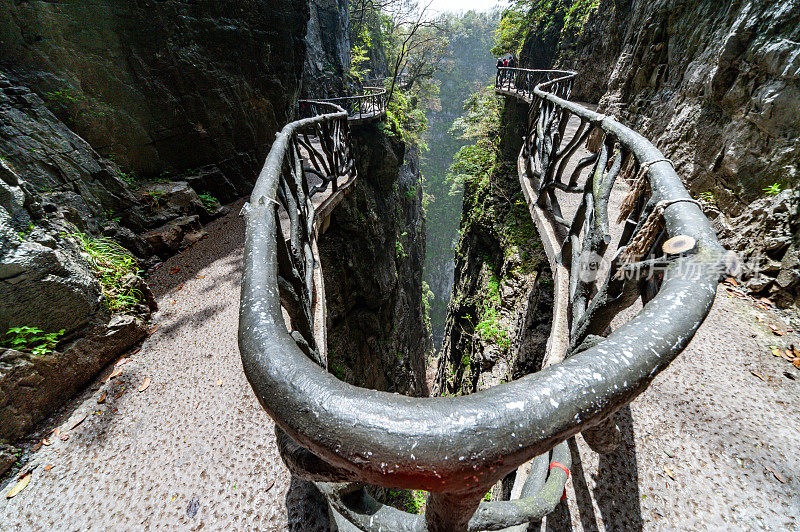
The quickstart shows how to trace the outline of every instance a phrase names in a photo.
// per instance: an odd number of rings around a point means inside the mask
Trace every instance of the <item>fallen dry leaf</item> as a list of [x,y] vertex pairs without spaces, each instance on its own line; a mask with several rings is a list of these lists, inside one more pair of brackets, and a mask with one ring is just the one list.
[[780,357],[782,356],[782,352],[780,349],[776,348],[771,350],[772,355],[776,357]]
[[43,469],[44,471],[48,471],[52,469],[54,466],[51,464],[47,464]]
[[218,379],[216,384],[218,385],[216,386],[221,386],[223,385],[223,381],[222,379]]
[[119,399],[124,393],[126,389],[126,387],[123,387],[114,397],[115,400]]
[[52,445],[52,441],[50,439],[44,438],[41,443],[45,446],[49,446]]
[[118,368],[123,365],[130,360],[129,359],[128,357],[121,357],[115,364],[115,368]]
[[665,473],[673,480],[676,480],[673,474],[669,468],[665,466],[664,469]]
[[175,291],[180,291],[183,287],[185,285],[182,284],[178,285],[175,289]]
[[31,474],[27,474],[19,480],[15,486],[6,494],[6,498],[8,499],[12,498],[22,491],[30,482],[31,478]]
[[82,423],[88,417],[88,413],[84,413],[76,419],[73,422],[69,430],[73,430],[74,429]]
[[19,480],[28,475],[32,474],[32,473],[38,466],[38,464],[33,464],[21,469],[18,473],[17,475],[17,479]]
[[779,473],[775,470],[769,467],[764,468],[771,473],[777,480],[783,484],[787,483],[786,482],[786,479]]
[[42,446],[43,445],[43,441],[40,441],[34,445],[31,450],[34,452],[38,451]]
[[761,375],[761,374],[751,370],[750,373],[758,378],[763,381],[766,381],[765,377]]
[[107,392],[103,392],[103,393],[99,399],[98,397],[98,404],[103,404],[105,401],[107,396]]
[[116,368],[115,370],[103,379],[103,383],[118,376],[123,372],[122,368]]
[[151,383],[151,379],[147,376],[139,387],[137,391],[141,392],[145,391],[150,385]]
[[206,275],[197,275],[197,279],[202,279],[206,277]]
[[177,266],[170,268],[170,274],[172,275],[178,273],[181,269],[181,268]]
[[60,427],[55,427],[51,432],[52,438],[56,438],[60,435],[61,431]]
[[148,334],[152,334],[158,329],[158,325],[156,325],[149,329]]
[[70,435],[68,434],[62,434],[60,437],[61,440],[63,441],[67,441],[70,437]]

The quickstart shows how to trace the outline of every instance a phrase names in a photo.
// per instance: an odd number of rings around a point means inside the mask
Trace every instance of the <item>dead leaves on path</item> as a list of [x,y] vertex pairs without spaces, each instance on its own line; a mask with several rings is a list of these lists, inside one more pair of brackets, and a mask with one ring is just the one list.
[[763,310],[771,310],[775,309],[775,304],[769,299],[765,297],[756,298],[752,296],[738,284],[734,278],[727,278],[723,283],[726,287],[726,291],[731,295],[739,299],[749,301],[756,307]]
[[149,387],[151,383],[151,379],[148,377],[146,377],[141,384],[138,389],[138,392],[144,392]]
[[88,416],[88,413],[84,413],[76,418],[72,423],[69,430],[73,430],[74,429],[86,420]]
[[770,346],[772,356],[785,360],[793,365],[800,370],[800,350],[794,344],[790,344],[788,348],[784,348],[774,345]]
[[784,484],[787,482],[785,478],[778,472],[770,467],[765,466],[765,470],[772,474],[780,483]]
[[118,367],[119,368],[113,369],[115,370],[103,379],[102,383],[103,382],[105,382],[114,378],[122,374],[123,369]]
[[18,494],[27,487],[30,482],[31,478],[31,474],[29,473],[22,477],[10,491],[6,494],[6,498],[8,499],[12,498]]

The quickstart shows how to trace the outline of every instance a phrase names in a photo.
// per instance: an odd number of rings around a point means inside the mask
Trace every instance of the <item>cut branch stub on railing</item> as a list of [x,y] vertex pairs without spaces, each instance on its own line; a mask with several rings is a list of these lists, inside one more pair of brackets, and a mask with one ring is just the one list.
[[[340,107],[310,101],[303,108],[327,113],[287,125],[274,143],[245,212],[247,223],[239,332],[239,345],[245,372],[261,404],[277,424],[282,455],[294,474],[318,482],[340,520],[362,530],[496,530],[535,521],[556,507],[568,475],[558,467],[541,467],[544,462],[566,462],[564,440],[582,431],[600,447],[609,416],[636,397],[684,349],[709,311],[721,272],[723,252],[708,221],[688,195],[671,165],[650,142],[616,121],[568,101],[574,72],[498,69],[496,92],[531,103],[528,130],[518,164],[521,185],[554,272],[558,295],[546,368],[517,380],[459,398],[414,398],[359,388],[340,381],[324,370],[324,302],[313,219],[315,187],[296,179],[353,168],[346,132],[348,113]],[[607,197],[623,170],[646,167],[647,190],[634,200],[602,284],[582,271],[612,246]],[[386,507],[368,496],[360,483],[391,487],[431,491],[425,516],[415,516]],[[493,484],[537,456],[519,501],[479,502]],[[634,263],[621,263],[619,256],[642,232],[655,211],[661,227]],[[694,239],[696,246],[687,253],[663,255],[661,245],[678,234]],[[636,316],[612,331],[610,320],[640,295],[645,305]],[[568,220],[559,202],[559,194],[579,194],[581,208]],[[574,160],[591,134],[601,136],[596,153]],[[573,136],[567,135],[567,120],[581,122]],[[276,203],[289,210],[284,230]],[[623,267],[636,275],[616,275]]]

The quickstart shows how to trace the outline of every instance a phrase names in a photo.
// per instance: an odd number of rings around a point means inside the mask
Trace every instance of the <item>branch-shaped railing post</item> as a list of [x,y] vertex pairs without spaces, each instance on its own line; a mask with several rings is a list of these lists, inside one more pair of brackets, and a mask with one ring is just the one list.
[[[568,101],[575,73],[501,68],[496,75],[496,92],[531,103],[528,128],[518,162],[521,185],[553,271],[557,294],[546,368],[520,379],[463,397],[413,398],[351,386],[325,371],[324,293],[316,244],[317,220],[324,208],[315,206],[312,196],[330,190],[330,198],[341,197],[343,184],[355,180],[355,166],[347,135],[348,122],[385,109],[386,99],[380,92],[349,99],[359,118],[332,103],[304,102],[300,108],[316,115],[287,125],[275,141],[246,208],[246,240],[238,342],[245,372],[262,406],[276,422],[282,457],[295,475],[317,482],[337,515],[362,530],[498,530],[539,520],[558,504],[566,480],[569,454],[564,441],[579,432],[599,446],[603,439],[597,433],[612,413],[634,399],[686,346],[709,311],[725,260],[710,224],[684,188],[672,166],[648,140],[614,120]],[[647,186],[637,186],[610,271],[601,286],[580,277],[588,252],[602,254],[609,245],[608,193],[620,177],[634,174]],[[425,516],[410,515],[372,500],[360,482],[397,489],[421,489],[431,492]],[[519,466],[535,458],[518,500],[481,503],[480,495]],[[641,295],[645,306],[636,316],[610,332],[607,319]],[[571,221],[565,219],[558,200],[561,193],[582,195],[581,207]],[[664,255],[660,242],[681,235],[694,245],[680,254]],[[601,135],[598,152],[576,162],[578,146]],[[618,273],[645,272],[661,266],[658,282],[638,277],[620,280]],[[573,116],[581,121],[576,133],[567,139],[566,123]],[[567,176],[567,161],[575,169]]]
[[316,100],[318,102],[331,104],[339,106],[345,110],[348,114],[348,119],[352,122],[365,122],[375,120],[379,120],[386,116],[388,102],[386,98],[387,90],[382,87],[371,87],[365,86],[361,94],[349,96],[322,99]]

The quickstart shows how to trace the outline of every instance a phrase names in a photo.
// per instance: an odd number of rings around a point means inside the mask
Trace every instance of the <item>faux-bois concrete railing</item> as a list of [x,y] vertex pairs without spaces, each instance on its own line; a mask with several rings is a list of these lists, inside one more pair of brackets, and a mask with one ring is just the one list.
[[[340,529],[457,531],[500,530],[537,521],[557,506],[567,480],[570,454],[563,441],[580,432],[602,447],[603,434],[610,431],[608,416],[634,399],[685,348],[711,308],[725,257],[706,218],[684,189],[672,166],[650,142],[620,123],[567,101],[574,73],[512,70],[498,73],[497,91],[531,103],[528,130],[519,163],[520,176],[557,282],[556,311],[546,368],[517,380],[463,397],[415,398],[355,387],[337,379],[325,369],[325,303],[316,244],[315,213],[304,162],[302,132],[327,126],[334,133],[327,156],[334,173],[353,167],[344,108],[320,103],[321,115],[288,124],[277,137],[246,208],[246,240],[238,341],[246,375],[263,407],[275,421],[281,455],[294,475],[316,482],[328,498]],[[601,287],[579,273],[609,245],[607,198],[615,179],[624,170],[635,173],[623,235]],[[430,491],[424,516],[412,515],[378,503],[366,493],[363,484]],[[529,473],[511,501],[481,502],[490,486],[533,458]],[[582,195],[582,206],[572,220],[563,219],[555,190]],[[636,316],[611,332],[609,319],[641,295],[645,305]],[[577,162],[567,181],[562,180],[566,163],[587,139],[596,144],[593,156]],[[582,123],[574,138],[562,139],[570,114]],[[580,168],[593,168],[582,185]]]
[[323,114],[324,110],[320,111],[315,107],[320,103],[333,104],[348,112],[348,120],[354,125],[383,118],[386,114],[388,103],[388,91],[382,87],[365,86],[361,94],[339,97],[320,99],[312,101],[299,101],[300,117],[307,118]]

